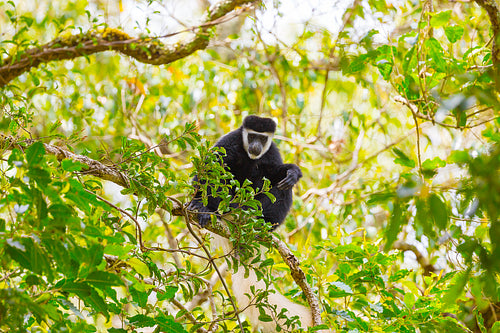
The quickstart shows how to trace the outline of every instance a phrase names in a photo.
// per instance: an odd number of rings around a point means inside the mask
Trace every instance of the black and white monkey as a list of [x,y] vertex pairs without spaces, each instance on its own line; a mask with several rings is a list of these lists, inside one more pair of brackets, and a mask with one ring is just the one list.
[[[266,222],[271,224],[273,230],[279,226],[285,219],[292,205],[292,188],[302,176],[300,168],[294,164],[284,164],[279,151],[273,139],[277,124],[270,118],[264,118],[252,115],[245,118],[241,127],[225,135],[218,140],[215,146],[225,148],[226,154],[223,158],[223,164],[241,185],[245,179],[251,180],[253,189],[262,189],[264,182],[264,177],[270,180],[271,188],[269,192],[273,194],[276,199],[273,203],[267,195],[260,193],[254,197],[262,203],[262,217]],[[245,269],[240,269],[232,275],[233,291],[240,308],[247,308],[244,312],[254,326],[259,327],[265,332],[275,332],[276,322],[260,322],[258,318],[260,314],[258,308],[254,306],[249,306],[249,299],[247,295],[252,295],[251,286],[256,290],[266,290],[266,284],[263,280],[258,281],[254,270],[249,270],[249,276],[245,278]],[[276,306],[277,314],[283,309],[287,309],[287,317],[298,316],[303,328],[313,325],[310,309],[290,301],[284,296],[275,291],[269,294],[268,299],[269,305]],[[210,221],[210,214],[217,211],[220,201],[217,197],[209,196],[207,206],[203,205],[201,195],[197,194],[188,207],[189,210],[197,211],[199,224],[204,228]],[[220,241],[228,245],[227,239]]]
[[[274,203],[263,193],[257,194],[255,198],[261,202],[264,220],[272,225],[273,230],[285,220],[292,204],[292,188],[302,176],[300,168],[294,164],[284,164],[279,151],[273,139],[277,124],[270,118],[264,118],[252,115],[245,118],[241,127],[225,135],[218,140],[215,146],[224,148],[226,152],[223,161],[225,166],[241,185],[245,179],[251,180],[253,189],[263,189],[264,177],[270,180],[271,186],[270,192],[276,199]],[[217,211],[220,201],[217,197],[209,196],[207,206],[203,205],[200,194],[193,199],[188,208],[192,210],[198,210],[198,222],[203,228],[210,220],[210,213]]]

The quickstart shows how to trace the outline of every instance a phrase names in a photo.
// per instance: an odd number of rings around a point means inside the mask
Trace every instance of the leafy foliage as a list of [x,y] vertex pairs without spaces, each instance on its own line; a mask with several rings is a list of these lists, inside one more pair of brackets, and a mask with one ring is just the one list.
[[[500,147],[499,94],[492,31],[487,13],[474,2],[390,2],[369,0],[308,9],[306,3],[291,11],[285,1],[268,2],[251,12],[239,9],[240,17],[210,30],[211,47],[164,66],[146,65],[111,52],[106,52],[40,65],[0,89],[0,330],[17,331],[137,332],[251,331],[251,325],[239,311],[217,269],[227,262],[230,269],[249,269],[229,254],[209,247],[210,238],[191,225],[187,216],[174,216],[173,206],[188,202],[195,191],[191,179],[197,173],[202,194],[215,193],[221,198],[220,209],[240,258],[252,258],[259,277],[296,302],[305,304],[305,297],[289,275],[290,270],[272,250],[259,257],[260,245],[270,247],[267,227],[258,219],[260,207],[249,184],[239,184],[229,177],[211,143],[240,124],[246,114],[268,115],[279,121],[279,132],[275,140],[287,161],[299,164],[305,174],[296,191],[293,209],[278,232],[299,258],[307,279],[321,300],[323,321],[332,330],[342,332],[472,332],[500,331],[500,272]],[[37,1],[37,9],[29,2],[0,1],[0,66],[15,66],[12,62],[49,41],[85,31],[117,26],[127,33],[166,36],[165,25],[179,39],[187,37],[168,12],[194,21],[205,10],[197,1],[160,8],[158,2],[108,2],[74,0],[70,1]],[[57,149],[75,153],[118,171],[127,187],[116,185],[83,161],[56,156]],[[263,321],[273,320],[265,310],[267,297],[273,290],[252,293]],[[290,331],[296,322],[288,313],[274,314],[289,323],[276,330]],[[140,11],[148,18],[134,23],[122,17]],[[229,189],[237,186],[236,196]]]

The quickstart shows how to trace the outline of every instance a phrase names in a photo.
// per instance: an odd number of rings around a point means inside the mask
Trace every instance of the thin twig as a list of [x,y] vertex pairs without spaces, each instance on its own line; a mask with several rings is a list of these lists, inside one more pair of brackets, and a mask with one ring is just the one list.
[[[183,313],[181,317],[184,316],[188,318],[193,324],[197,324],[198,322],[194,316],[184,307],[184,305],[174,298],[173,298],[168,301],[170,302],[182,311]],[[197,332],[202,333],[207,333],[208,331],[202,327],[197,328]]]
[[[341,33],[343,32],[347,25],[351,20],[355,9],[359,4],[360,0],[355,0],[351,6],[346,10],[343,16],[343,21],[341,26],[337,34],[336,39],[331,48],[329,52],[328,60],[332,59],[336,48],[340,39]],[[316,135],[314,139],[315,142],[321,138],[321,124],[323,116],[324,109],[326,104],[327,90],[327,85],[329,78],[330,69],[328,66],[325,70],[325,74],[324,85],[321,96],[321,100],[319,117],[318,122],[316,128]]]
[[267,46],[263,40],[260,32],[257,28],[257,35],[264,48],[264,50],[269,66],[267,66],[280,90],[281,97],[282,101],[282,121],[283,135],[286,136],[287,134],[287,119],[288,111],[287,96],[287,92],[283,83],[283,81],[276,68],[275,63],[275,57],[270,54]]

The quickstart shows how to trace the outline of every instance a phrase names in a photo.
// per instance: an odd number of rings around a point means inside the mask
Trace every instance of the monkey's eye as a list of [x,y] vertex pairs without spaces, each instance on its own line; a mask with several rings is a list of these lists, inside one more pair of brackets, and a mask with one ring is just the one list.
[[253,133],[249,133],[251,134],[248,134],[248,138],[249,142],[253,142],[256,141],[260,142],[263,146],[265,145],[268,139],[268,136],[266,135]]

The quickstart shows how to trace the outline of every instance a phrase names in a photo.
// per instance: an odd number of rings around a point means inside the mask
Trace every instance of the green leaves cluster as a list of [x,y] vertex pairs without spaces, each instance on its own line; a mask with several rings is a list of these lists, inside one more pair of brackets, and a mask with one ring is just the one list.
[[[454,332],[461,332],[464,327],[456,320],[442,313],[453,311],[453,307],[447,307],[445,296],[452,285],[453,272],[442,276],[433,275],[425,278],[426,290],[418,290],[418,284],[410,278],[412,274],[410,270],[398,268],[394,263],[400,259],[401,254],[388,255],[380,252],[378,245],[372,244],[358,237],[354,237],[350,243],[344,245],[336,243],[325,244],[316,247],[316,251],[324,252],[330,257],[335,258],[337,265],[324,284],[325,292],[322,303],[330,314],[328,323],[338,331],[382,331],[417,332],[421,330],[432,331],[445,328]],[[336,300],[344,303],[344,309],[338,309]]]
[[[7,283],[1,288],[0,324],[3,329],[17,330],[34,325],[40,325],[60,330],[94,331],[93,325],[86,324],[84,310],[97,317],[102,314],[108,321],[113,314],[126,317],[125,328],[158,326],[163,331],[184,332],[182,326],[175,322],[174,318],[158,306],[174,297],[177,288],[168,287],[176,277],[165,277],[156,264],[145,255],[139,253],[134,228],[129,221],[121,220],[114,209],[86,190],[90,186],[95,189],[101,188],[102,184],[94,179],[88,184],[78,181],[71,172],[83,168],[68,160],[63,160],[60,167],[53,167],[60,164],[52,156],[46,155],[43,144],[36,142],[25,149],[25,153],[15,148],[8,157],[11,167],[4,172],[13,175],[3,178],[3,187],[8,186],[9,192],[0,199],[1,207],[9,207],[12,220],[1,219],[0,244],[2,275]],[[155,271],[162,284],[155,286],[144,282]],[[129,314],[125,309],[138,306],[148,310],[141,315]],[[148,305],[147,298],[153,291],[157,298],[156,304]]]

